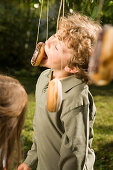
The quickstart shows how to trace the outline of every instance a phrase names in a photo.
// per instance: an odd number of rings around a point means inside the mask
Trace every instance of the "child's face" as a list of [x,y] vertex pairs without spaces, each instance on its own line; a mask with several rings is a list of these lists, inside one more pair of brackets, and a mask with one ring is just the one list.
[[69,59],[73,56],[73,50],[68,48],[67,46],[67,42],[63,43],[65,42],[59,40],[57,36],[57,34],[53,35],[45,42],[45,51],[47,55],[47,58],[44,58],[41,63],[41,65],[45,67],[52,68],[55,70],[61,70],[61,68],[64,69],[66,65],[67,66],[68,64],[67,63]]

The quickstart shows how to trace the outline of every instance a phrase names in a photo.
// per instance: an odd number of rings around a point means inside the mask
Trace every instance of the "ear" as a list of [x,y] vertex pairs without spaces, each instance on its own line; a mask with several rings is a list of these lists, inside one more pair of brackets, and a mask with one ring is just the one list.
[[77,73],[78,71],[76,67],[71,67],[65,66],[64,70],[69,73]]

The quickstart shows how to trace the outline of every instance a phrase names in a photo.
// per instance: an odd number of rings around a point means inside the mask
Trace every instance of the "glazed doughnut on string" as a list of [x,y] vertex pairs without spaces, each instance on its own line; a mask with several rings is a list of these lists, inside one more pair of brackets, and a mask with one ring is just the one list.
[[[104,25],[101,31],[99,32],[97,41],[95,46],[94,51],[89,59],[89,64],[88,71],[91,82],[96,85],[100,86],[104,86],[109,84],[113,79],[113,45],[113,26],[106,24],[108,25]],[[97,14],[97,19],[100,23],[100,13],[101,13],[104,2],[104,0],[100,0],[99,4],[99,8]]]
[[[61,80],[55,79],[52,80],[53,64],[53,59],[54,55],[52,58],[51,74],[51,78],[49,82],[48,89],[47,103],[47,107],[48,111],[52,112],[56,112],[59,111],[62,101],[62,85],[60,81]],[[38,28],[36,44],[36,48],[32,58],[31,60],[31,64],[34,66],[38,66],[43,58],[45,52],[44,43],[40,42],[38,44],[39,32],[40,28],[40,24],[42,13],[43,4],[43,0],[42,0],[41,7],[40,15],[39,19]],[[57,31],[58,29],[58,24],[61,12],[62,4],[63,6],[63,17],[64,15],[64,10],[65,0],[61,0],[58,14],[57,23]],[[47,2],[47,26],[46,37],[46,41],[48,38],[48,21],[49,15],[48,17],[49,11],[49,0]],[[61,71],[62,69],[62,56],[61,58]]]
[[[38,66],[42,60],[44,56],[45,55],[47,55],[43,52],[45,51],[44,44],[45,43],[38,43],[40,29],[40,25],[42,14],[43,4],[43,0],[42,0],[40,13],[38,27],[37,35],[36,44],[36,48],[34,52],[33,56],[31,60],[31,64],[34,66]],[[57,21],[57,28],[56,32],[58,30],[58,26],[61,10],[63,4],[63,17],[64,15],[64,10],[65,0],[61,0],[58,14]],[[46,37],[46,41],[48,38],[48,23],[49,15],[48,17],[49,13],[49,0],[47,2],[47,22]],[[62,69],[62,57],[61,59],[61,71]],[[52,62],[53,63],[53,60],[52,58]],[[54,65],[52,64],[52,66]]]
[[98,37],[94,51],[91,57],[90,56],[89,65],[89,76],[92,82],[93,83],[99,86],[104,86],[109,84],[113,78],[113,26],[107,25],[105,25],[99,34]]
[[[52,81],[52,75],[51,78],[49,82],[48,91],[48,96],[51,95],[49,96],[51,97],[47,97],[47,107],[48,111],[53,112],[59,111],[60,107],[58,107],[57,101],[55,97],[58,97],[58,101],[59,99],[60,98],[60,102],[58,102],[61,107],[62,99],[62,85],[60,81],[61,80],[55,79],[55,80],[53,79]],[[36,52],[34,53],[34,57],[31,62],[33,64],[31,65],[37,66],[39,65],[44,55],[44,51],[45,51],[44,47],[44,43],[40,44],[42,43],[38,43],[39,32],[40,26],[40,22],[42,14],[43,0],[42,0],[41,7],[40,16],[39,20],[37,36],[36,47]],[[59,20],[61,12],[61,10],[63,5],[63,18],[64,16],[65,0],[61,0],[60,3],[59,12],[58,10],[57,24],[56,31],[58,31]],[[49,16],[48,18],[49,8],[49,0],[47,2],[47,26],[46,37],[46,41],[48,38],[48,20]],[[98,21],[100,18],[100,11],[101,11],[103,6],[104,0],[100,0],[99,5],[99,9],[97,13],[98,15]],[[52,58],[52,59],[51,76],[53,72],[53,59],[54,55]],[[61,58],[61,72],[62,70],[62,64],[63,66],[62,56]],[[56,105],[54,108],[54,104],[52,103],[56,103]],[[52,88],[52,85],[54,85],[54,88]],[[35,61],[38,59],[38,62]],[[50,105],[51,107],[51,108],[49,107]],[[43,44],[43,46],[41,45]],[[58,85],[58,89],[57,87]],[[60,87],[60,91],[59,89]],[[39,56],[41,57],[38,57]],[[60,94],[60,97],[59,96]]]
[[[41,6],[39,19],[38,26],[37,37],[36,42],[36,46],[33,56],[31,60],[31,64],[34,66],[38,66],[42,60],[44,55],[45,55],[45,44],[41,42],[38,43],[39,38],[40,26],[42,14],[43,6],[43,0],[42,1]],[[49,5],[49,0],[47,2],[47,26],[46,37],[46,41],[48,38],[48,19]]]

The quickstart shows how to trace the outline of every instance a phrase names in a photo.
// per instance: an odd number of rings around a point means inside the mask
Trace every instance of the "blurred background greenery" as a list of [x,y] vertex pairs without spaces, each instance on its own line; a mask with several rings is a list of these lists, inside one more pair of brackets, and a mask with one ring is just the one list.
[[[22,148],[23,156],[23,160],[26,156],[26,152],[30,149],[32,142],[33,130],[32,125],[33,117],[35,109],[35,95],[34,97],[35,90],[35,86],[37,79],[40,74],[45,68],[37,67],[32,67],[30,63],[31,58],[33,54],[35,48],[37,35],[38,25],[42,0],[0,0],[0,72],[14,77],[18,79],[24,86],[28,94],[29,104],[28,102],[28,107],[24,129],[22,133],[22,142],[23,146]],[[95,170],[106,170],[113,169],[113,81],[108,86],[104,87],[89,86],[94,98],[97,109],[97,116],[95,122],[94,128],[95,136],[93,144],[93,147],[96,153],[96,157]],[[89,16],[95,20],[100,20],[101,25],[108,24],[113,24],[113,0],[101,0],[103,4],[101,11],[99,7],[100,0],[69,0],[65,0],[65,14],[77,11]],[[49,36],[55,33],[60,0],[49,0]],[[42,17],[41,22],[40,28],[39,41],[46,41],[46,25],[47,21],[46,17],[47,7],[47,0],[44,0]]]
[[[31,67],[30,61],[35,47],[37,35],[37,31],[38,23],[40,12],[41,4],[42,0],[0,0],[0,70],[7,71],[13,71],[23,69],[33,71],[33,72],[39,70],[37,68],[35,69]],[[65,13],[68,13],[74,11],[78,11],[95,19],[101,18],[101,24],[113,24],[113,1],[111,0],[104,0],[103,7],[99,14],[98,15],[99,7],[99,0],[64,0],[66,1],[65,6]],[[60,0],[49,0],[49,36],[51,36],[56,30],[56,24],[58,13],[60,2]],[[40,28],[39,41],[45,41],[46,37],[46,22],[47,0],[44,0],[43,6],[43,10]]]

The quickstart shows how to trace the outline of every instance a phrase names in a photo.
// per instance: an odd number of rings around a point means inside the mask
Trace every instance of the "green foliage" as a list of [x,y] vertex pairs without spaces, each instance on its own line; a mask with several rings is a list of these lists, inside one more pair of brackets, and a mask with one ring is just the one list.
[[97,114],[95,123],[94,128],[94,138],[93,147],[96,153],[96,157],[95,170],[97,169],[100,170],[106,170],[113,169],[113,154],[112,150],[113,146],[113,115],[112,117],[113,111],[113,82],[107,86],[103,87],[96,87],[94,86],[90,87],[92,94],[93,94],[97,110]]
[[[16,7],[12,5],[7,5],[9,6],[4,7],[2,11],[0,11],[1,15],[2,15],[1,22],[2,28],[0,27],[1,38],[0,39],[0,44],[2,44],[0,47],[0,56],[1,56],[0,60],[0,64],[2,64],[2,66],[12,67],[13,64],[13,67],[21,68],[22,67],[26,64],[29,65],[29,62],[28,57],[26,54],[26,50],[25,45],[28,44],[29,38],[27,34],[27,33],[30,29],[31,25],[30,24],[30,17],[29,8],[26,8],[21,5],[21,7],[17,5]],[[30,47],[27,52],[28,55],[29,53]],[[26,24],[27,26],[27,27],[25,26]],[[21,62],[21,66],[20,64]],[[6,29],[3,29],[4,28]]]
[[[39,20],[41,4],[42,4],[42,0],[10,0],[12,1],[6,0],[1,0],[0,3],[0,69],[14,68],[19,70],[23,68],[31,70],[33,70],[31,66],[30,61],[34,51],[37,37],[37,29]],[[77,1],[71,0],[66,0],[65,7],[65,14],[69,12],[71,8],[74,12],[80,12],[93,18],[93,19],[97,19],[100,18],[102,24],[113,24],[113,0],[104,0],[103,8],[102,9],[98,15],[99,9],[99,0],[75,0]],[[51,36],[56,30],[56,25],[60,1],[50,0],[49,1],[49,36]],[[39,41],[45,41],[46,39],[46,24],[47,18],[46,20],[47,14],[46,15],[47,9],[47,0],[43,0],[43,9],[40,28]],[[61,14],[62,16],[62,11]]]
[[[37,9],[34,8],[34,1],[28,4],[26,0],[23,4],[23,1],[17,2],[13,0],[13,1],[7,4],[3,3],[0,3],[0,45],[0,67],[5,68],[3,69],[10,68],[8,67],[13,68],[20,69],[24,67],[26,69],[31,69],[31,66],[30,61],[34,51],[37,35],[37,30],[40,12],[40,5],[39,3],[39,8]],[[46,7],[47,3],[45,1],[43,8],[43,13],[41,22],[40,31],[39,41],[45,41],[46,36],[46,32],[45,27],[46,21],[45,16],[46,18]],[[52,23],[50,27],[50,34],[51,32],[55,26],[55,22],[50,22]],[[50,3],[52,4],[55,2],[53,1]]]
[[98,11],[99,13],[100,1],[98,0],[77,0],[76,2],[73,0],[66,0],[66,4],[67,10],[68,12],[71,7],[73,10],[78,12],[78,11],[93,18],[94,19],[100,18],[98,17],[100,16],[102,23],[103,24],[107,24],[105,23],[109,24],[107,23],[113,24],[113,1],[111,0],[104,0],[103,7],[102,5],[102,9],[99,14]]

